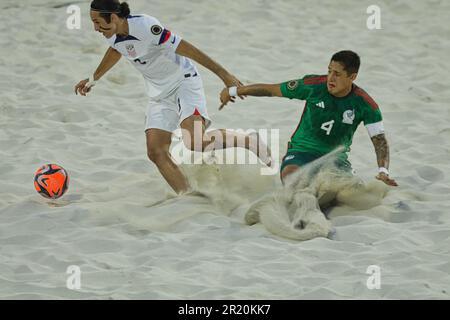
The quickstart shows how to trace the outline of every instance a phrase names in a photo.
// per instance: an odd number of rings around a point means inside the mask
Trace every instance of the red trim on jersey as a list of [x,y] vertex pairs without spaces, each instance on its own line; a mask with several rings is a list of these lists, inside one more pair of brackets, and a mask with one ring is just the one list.
[[377,110],[379,108],[376,102],[362,89],[356,86],[355,85],[354,94],[361,97],[371,106],[373,110]]
[[319,84],[323,83],[327,81],[327,76],[325,75],[321,75],[323,76],[319,76],[307,78],[304,79],[304,85],[312,85]]
[[200,115],[201,117],[201,115],[196,107],[195,110],[193,114],[194,115]]

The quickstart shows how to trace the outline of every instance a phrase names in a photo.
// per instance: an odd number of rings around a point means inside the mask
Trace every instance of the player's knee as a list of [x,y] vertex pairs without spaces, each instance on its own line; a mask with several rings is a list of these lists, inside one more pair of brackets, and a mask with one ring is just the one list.
[[169,155],[167,150],[159,148],[149,148],[147,151],[147,155],[150,160],[151,161],[156,164],[166,160]]

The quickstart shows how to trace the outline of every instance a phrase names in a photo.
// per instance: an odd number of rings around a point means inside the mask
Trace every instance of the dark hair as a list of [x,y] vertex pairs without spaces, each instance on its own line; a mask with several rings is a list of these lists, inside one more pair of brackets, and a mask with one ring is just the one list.
[[348,75],[359,72],[358,71],[360,66],[360,57],[354,52],[349,50],[346,50],[335,53],[330,60],[341,63],[343,66]]
[[121,18],[125,18],[129,16],[130,12],[129,5],[125,2],[120,3],[119,0],[93,0],[90,7],[92,11],[96,11],[100,13],[100,17],[104,18],[107,23],[111,23],[111,13],[117,14]]

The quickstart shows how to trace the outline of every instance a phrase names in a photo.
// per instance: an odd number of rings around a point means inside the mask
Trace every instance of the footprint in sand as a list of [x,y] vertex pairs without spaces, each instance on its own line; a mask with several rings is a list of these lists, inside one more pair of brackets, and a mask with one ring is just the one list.
[[432,182],[436,182],[444,179],[444,174],[445,173],[440,170],[433,167],[428,166],[425,166],[421,167],[416,169],[416,170],[419,176],[423,179]]

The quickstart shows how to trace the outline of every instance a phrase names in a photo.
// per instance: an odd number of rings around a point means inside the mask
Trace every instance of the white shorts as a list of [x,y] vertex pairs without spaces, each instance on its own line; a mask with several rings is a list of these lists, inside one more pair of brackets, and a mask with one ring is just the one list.
[[201,115],[204,118],[206,127],[210,127],[211,121],[207,113],[206,104],[206,100],[203,88],[203,84],[199,74],[194,77],[185,78],[177,89],[166,98],[155,100],[150,100],[147,108],[145,122],[145,130],[154,128],[172,132],[176,130],[183,120],[195,114]]

